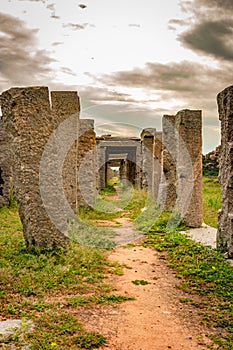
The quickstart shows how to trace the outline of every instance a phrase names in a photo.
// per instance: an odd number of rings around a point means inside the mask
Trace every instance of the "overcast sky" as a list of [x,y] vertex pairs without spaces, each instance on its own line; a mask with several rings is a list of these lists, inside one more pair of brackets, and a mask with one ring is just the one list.
[[220,130],[216,102],[216,94],[233,83],[233,0],[194,0],[190,1],[162,0],[87,0],[82,2],[78,0],[1,0],[0,27],[0,92],[14,86],[44,85],[57,90],[77,90],[81,98],[82,108],[81,118],[95,118],[97,133],[108,133],[126,135],[131,131],[131,135],[137,136],[139,130],[146,127],[155,127],[160,131],[162,114],[175,114],[180,110],[186,108],[203,110],[203,154],[213,149],[220,143]]

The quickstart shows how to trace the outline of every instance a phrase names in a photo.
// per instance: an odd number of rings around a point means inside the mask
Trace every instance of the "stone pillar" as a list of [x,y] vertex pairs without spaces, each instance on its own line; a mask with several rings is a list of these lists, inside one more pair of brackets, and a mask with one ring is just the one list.
[[182,217],[185,224],[190,227],[200,227],[203,222],[202,199],[202,112],[199,110],[189,110],[185,109],[177,113],[175,120],[175,131],[177,134],[177,162],[176,166],[177,176],[177,207]]
[[80,124],[78,142],[78,153],[77,158],[78,162],[77,166],[78,178],[78,201],[79,205],[85,205],[92,206],[97,189],[96,168],[96,136],[94,130],[94,120],[86,119],[80,119]]
[[153,173],[152,192],[153,197],[159,204],[160,200],[160,186],[162,170],[162,152],[163,148],[162,143],[162,133],[160,132],[155,132],[153,143]]
[[13,193],[13,183],[12,162],[12,155],[10,151],[9,139],[8,135],[6,131],[6,126],[2,116],[1,118],[0,116],[0,207],[7,206],[9,206],[12,193]]
[[120,165],[120,179],[122,180],[127,179],[127,161],[126,159],[122,159]]
[[221,184],[222,192],[222,204],[221,209],[219,212],[219,220],[218,243],[218,247],[224,247],[227,251],[229,258],[233,258],[233,86],[228,87],[218,94],[217,99],[219,115],[219,118],[221,122],[221,145],[220,168],[219,179]]
[[140,141],[137,142],[136,153],[136,159],[135,176],[135,187],[138,189],[142,189],[143,178],[142,163],[143,165],[142,152],[142,142]]
[[161,176],[162,143],[162,134],[157,132],[156,129],[150,128],[143,130],[141,134],[142,146],[142,163],[143,177],[142,188],[148,189],[149,192],[152,196],[154,200],[158,201],[159,189],[160,182]]
[[[32,250],[37,249],[41,250],[50,248],[61,247],[67,248],[70,240],[66,234],[67,222],[62,209],[58,205],[57,214],[58,224],[63,227],[62,231],[51,221],[49,216],[42,201],[40,190],[40,164],[44,149],[47,142],[54,129],[53,119],[51,114],[48,87],[31,87],[29,88],[13,88],[7,91],[2,94],[2,110],[3,118],[9,138],[13,160],[14,187],[19,209],[19,213],[23,226],[23,232],[27,248]],[[50,203],[57,203],[56,192],[53,198],[49,198]],[[47,188],[53,185],[48,178]],[[49,167],[50,158],[47,161]]]
[[106,179],[105,177],[106,173],[105,169],[106,165],[105,166],[106,160],[106,147],[102,146],[101,145],[101,140],[98,140],[97,149],[96,151],[97,155],[97,164],[96,168],[97,176],[97,190],[99,191],[105,187]]
[[201,111],[197,110],[182,110],[175,116],[164,115],[163,120],[163,160],[162,198],[162,203],[165,210],[179,212],[185,224],[191,227],[200,227],[203,221],[202,206],[202,122]]
[[148,190],[149,193],[152,193],[153,173],[153,148],[154,150],[153,144],[154,138],[152,133],[146,129],[144,129],[141,134],[142,146],[142,170],[143,174],[142,187],[143,189]]
[[177,154],[177,146],[175,128],[175,116],[169,115],[164,115],[162,121],[162,145],[163,149],[162,154],[162,161],[163,175],[161,185],[161,205],[165,211],[173,211],[176,202],[177,196],[176,192],[177,180],[176,168]]
[[80,105],[79,98],[76,91],[52,91],[51,94],[52,109],[54,122],[54,129],[58,128],[65,120],[66,123],[73,124],[62,133],[62,137],[57,140],[59,153],[63,151],[67,142],[70,138],[70,127],[71,127],[76,135],[74,143],[73,143],[65,156],[65,158],[62,169],[63,185],[63,189],[65,193],[67,199],[73,211],[77,212],[78,201],[77,196],[78,191],[77,188],[77,145],[78,133],[79,121]]

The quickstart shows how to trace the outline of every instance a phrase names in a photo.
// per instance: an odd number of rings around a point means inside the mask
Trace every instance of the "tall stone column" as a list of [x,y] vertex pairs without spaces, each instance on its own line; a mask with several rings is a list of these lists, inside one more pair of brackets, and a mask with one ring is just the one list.
[[161,206],[167,211],[172,211],[175,207],[177,196],[176,190],[177,182],[176,164],[177,158],[177,146],[175,128],[175,116],[169,115],[164,115],[162,121],[162,144],[163,150],[162,155],[162,159],[163,175],[161,185],[161,191],[162,195],[161,202]]
[[77,183],[77,145],[79,122],[80,105],[79,98],[76,91],[51,91],[52,112],[54,124],[54,129],[57,129],[64,121],[70,126],[64,129],[64,130],[57,140],[58,154],[64,151],[66,145],[71,136],[70,133],[71,128],[74,135],[74,142],[68,150],[67,154],[65,154],[65,158],[62,169],[63,187],[66,197],[72,209],[76,214],[77,210],[78,204],[77,192],[78,194]]
[[143,176],[142,185],[143,189],[148,190],[149,193],[152,194],[153,172],[153,146],[154,136],[153,138],[154,129],[151,134],[151,129],[144,129],[141,134],[142,146],[142,168]]
[[177,134],[177,159],[176,163],[177,179],[177,208],[183,218],[185,224],[190,227],[200,227],[203,222],[202,199],[202,112],[199,110],[183,110],[178,112],[175,119],[175,131]]
[[96,135],[94,131],[94,120],[88,119],[80,119],[79,135],[78,140],[77,166],[77,173],[78,201],[79,205],[84,205],[92,206],[94,202],[94,198],[97,190],[96,163]]
[[143,188],[147,189],[152,196],[154,200],[158,200],[160,180],[161,178],[161,168],[162,146],[162,135],[152,128],[148,128],[143,130],[141,134],[142,146],[142,157],[143,183]]
[[152,191],[153,197],[157,202],[158,204],[160,201],[160,186],[162,170],[162,152],[163,148],[162,143],[162,133],[160,132],[156,132],[154,136],[153,149],[153,174]]
[[220,168],[219,179],[221,184],[222,194],[222,202],[221,209],[219,212],[219,218],[218,245],[225,248],[227,250],[229,258],[233,258],[233,86],[228,87],[218,94],[217,99],[219,115],[219,118],[221,122],[221,147]]
[[105,186],[106,182],[105,173],[106,173],[105,169],[106,165],[106,147],[102,146],[101,145],[101,141],[100,138],[97,142],[96,154],[97,160],[96,164],[97,180],[97,189],[98,191],[102,190]]

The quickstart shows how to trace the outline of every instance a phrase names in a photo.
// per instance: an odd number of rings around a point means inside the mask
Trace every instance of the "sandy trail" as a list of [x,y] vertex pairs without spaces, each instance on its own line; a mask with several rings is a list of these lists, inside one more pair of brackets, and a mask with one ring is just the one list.
[[[124,275],[120,276],[111,276],[111,281],[116,288],[115,294],[127,295],[135,297],[135,300],[125,302],[116,307],[106,307],[93,310],[92,309],[86,310],[82,317],[87,321],[88,316],[89,329],[100,332],[108,337],[108,345],[100,349],[113,350],[163,350],[167,349],[180,350],[205,349],[204,345],[200,345],[200,335],[203,341],[209,342],[205,334],[209,332],[199,325],[200,317],[195,307],[180,303],[179,298],[191,297],[175,287],[179,282],[173,270],[166,266],[165,262],[158,255],[155,250],[137,245],[134,247],[118,247],[109,254],[109,259],[124,264],[131,268],[124,268]],[[143,280],[150,283],[146,285],[136,285],[131,282],[134,280]]]

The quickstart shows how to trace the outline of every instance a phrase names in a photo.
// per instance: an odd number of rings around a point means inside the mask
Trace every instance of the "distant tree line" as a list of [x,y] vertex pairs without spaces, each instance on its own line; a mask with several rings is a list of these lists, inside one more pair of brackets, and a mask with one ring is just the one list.
[[219,172],[219,165],[220,147],[222,146],[218,146],[215,150],[212,151],[207,154],[202,156],[203,164],[203,176],[218,176]]

